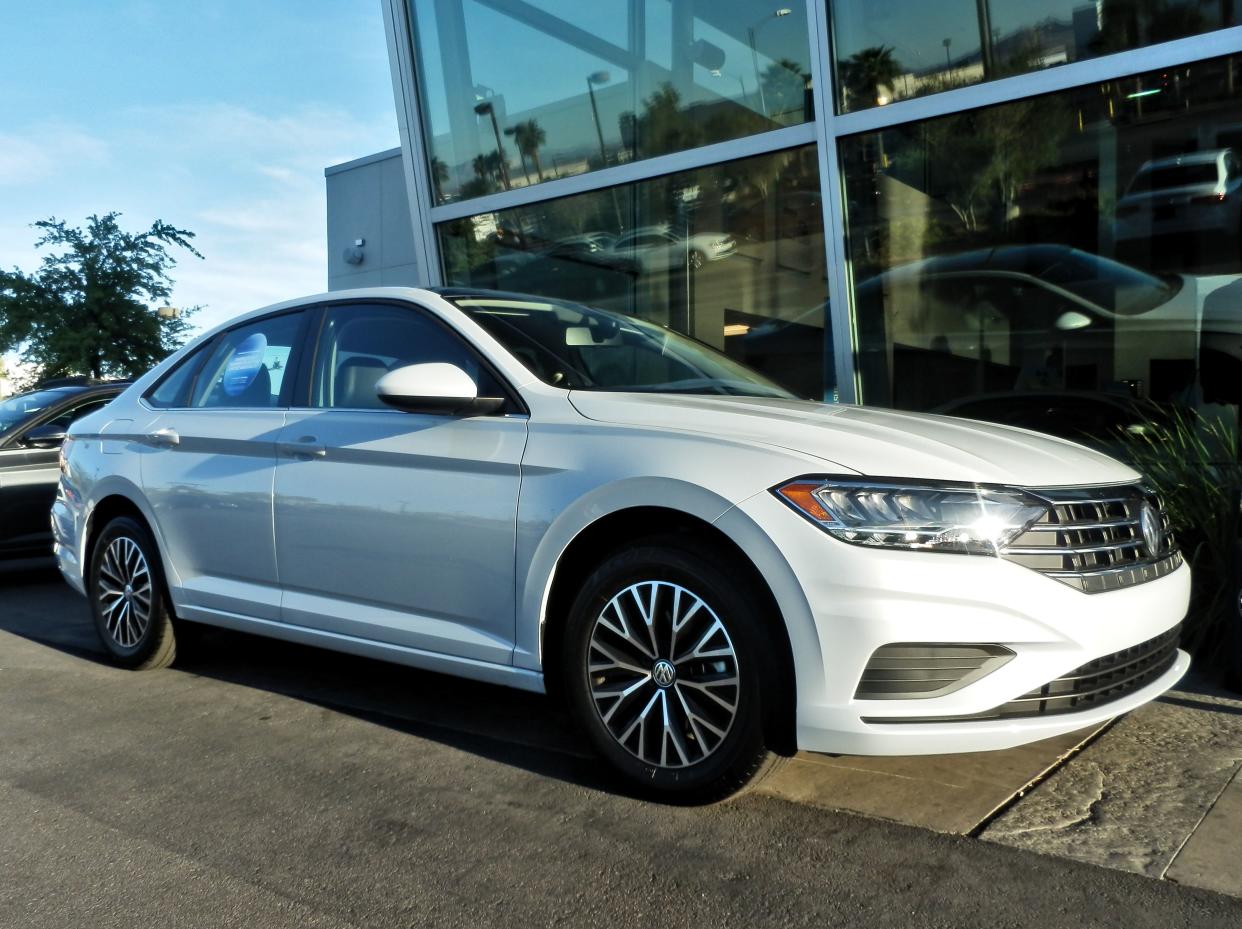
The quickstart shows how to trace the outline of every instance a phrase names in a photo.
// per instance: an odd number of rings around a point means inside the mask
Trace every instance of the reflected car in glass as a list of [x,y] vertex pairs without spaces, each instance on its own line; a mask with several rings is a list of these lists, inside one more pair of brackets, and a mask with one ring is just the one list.
[[731,235],[721,232],[698,232],[682,237],[665,226],[653,226],[636,229],[619,236],[611,246],[611,253],[623,258],[633,258],[646,270],[665,270],[686,266],[694,270],[700,269],[708,262],[728,258],[736,249],[736,242]]
[[637,790],[682,802],[720,798],[750,786],[794,750],[878,755],[998,750],[1092,725],[1151,701],[1184,674],[1190,660],[1177,646],[1191,581],[1160,505],[1131,467],[1064,439],[965,420],[805,401],[710,347],[634,316],[528,295],[469,289],[381,288],[310,297],[256,311],[203,336],[142,378],[111,406],[73,425],[53,515],[61,573],[89,601],[102,642],[117,662],[137,669],[165,666],[175,658],[180,622],[208,623],[563,697],[598,753]]
[[1215,236],[1237,245],[1242,242],[1242,171],[1231,149],[1215,149],[1148,161],[1139,170],[1116,207],[1117,225],[1116,237],[1120,241],[1178,234]]

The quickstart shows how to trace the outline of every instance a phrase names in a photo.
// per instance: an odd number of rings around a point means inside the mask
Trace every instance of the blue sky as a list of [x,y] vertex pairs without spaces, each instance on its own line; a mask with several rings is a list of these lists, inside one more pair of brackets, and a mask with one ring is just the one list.
[[265,303],[326,289],[324,167],[398,145],[398,136],[379,0],[214,0],[210,3],[129,0],[46,0],[0,5],[0,266],[34,270],[39,259],[30,222],[53,215],[79,225],[88,214],[120,210],[125,227],[140,230],[158,218],[195,232],[205,262],[186,255],[175,270],[174,306],[205,305],[195,323],[209,325]]

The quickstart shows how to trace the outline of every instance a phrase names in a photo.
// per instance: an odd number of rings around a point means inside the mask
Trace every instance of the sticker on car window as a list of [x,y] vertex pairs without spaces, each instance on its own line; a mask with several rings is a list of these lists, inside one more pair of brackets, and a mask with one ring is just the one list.
[[268,341],[263,333],[254,333],[242,341],[226,365],[222,385],[225,394],[231,397],[236,397],[243,393],[254,381],[262,367]]

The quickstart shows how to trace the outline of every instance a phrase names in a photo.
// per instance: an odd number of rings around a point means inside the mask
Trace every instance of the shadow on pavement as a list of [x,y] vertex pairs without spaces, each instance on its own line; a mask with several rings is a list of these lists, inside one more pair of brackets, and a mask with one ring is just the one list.
[[[344,713],[415,737],[429,739],[469,753],[590,788],[615,793],[629,793],[594,756],[562,708],[549,697],[253,635],[187,623],[188,638],[173,671],[269,692]],[[110,665],[101,647],[85,600],[69,588],[54,569],[0,573],[0,629],[78,657]]]

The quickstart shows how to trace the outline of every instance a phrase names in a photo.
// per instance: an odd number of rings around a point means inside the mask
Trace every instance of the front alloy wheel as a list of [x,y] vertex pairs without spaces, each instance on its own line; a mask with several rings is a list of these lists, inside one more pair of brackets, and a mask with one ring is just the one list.
[[656,537],[613,553],[586,579],[567,617],[560,676],[575,718],[603,757],[638,790],[673,802],[710,802],[747,789],[773,768],[777,759],[768,751],[761,697],[775,697],[772,628],[781,618],[759,614],[764,599],[747,580],[748,572],[714,549],[690,536]]
[[709,757],[727,736],[738,711],[739,677],[738,659],[730,636],[714,611],[700,597],[678,584],[658,579],[631,584],[611,598],[596,620],[590,642],[589,669],[591,696],[602,721],[617,742],[642,762],[666,768],[688,767]]

